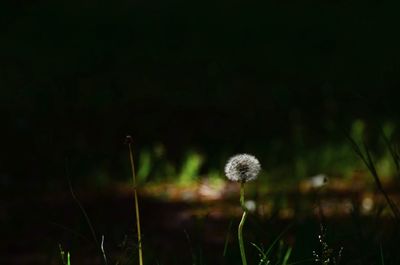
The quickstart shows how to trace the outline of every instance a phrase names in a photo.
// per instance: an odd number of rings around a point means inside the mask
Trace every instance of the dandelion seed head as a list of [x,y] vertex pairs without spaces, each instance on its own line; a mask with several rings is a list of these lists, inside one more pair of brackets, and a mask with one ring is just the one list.
[[234,156],[230,158],[225,166],[225,173],[226,177],[232,181],[243,182],[247,182],[256,179],[261,169],[261,166],[257,158],[251,155],[247,154],[240,154]]

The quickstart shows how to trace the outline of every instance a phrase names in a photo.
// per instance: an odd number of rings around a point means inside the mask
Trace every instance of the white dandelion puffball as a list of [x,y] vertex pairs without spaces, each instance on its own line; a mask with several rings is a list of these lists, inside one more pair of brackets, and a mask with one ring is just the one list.
[[247,182],[256,179],[261,169],[261,165],[257,158],[251,155],[247,154],[240,154],[234,156],[230,158],[225,166],[225,173],[226,177],[232,181],[243,182]]

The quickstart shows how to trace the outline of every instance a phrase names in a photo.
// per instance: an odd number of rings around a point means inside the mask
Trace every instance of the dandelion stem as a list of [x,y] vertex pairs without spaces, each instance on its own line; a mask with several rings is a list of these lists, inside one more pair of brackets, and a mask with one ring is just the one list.
[[242,261],[242,265],[247,265],[247,261],[246,258],[244,245],[243,240],[243,236],[242,232],[244,224],[246,220],[247,214],[247,210],[244,204],[244,182],[241,182],[240,193],[240,202],[241,206],[243,209],[243,213],[242,218],[239,224],[238,231],[238,237],[240,250]]
[[137,226],[138,242],[139,265],[143,265],[142,246],[141,234],[140,223],[139,207],[138,203],[137,188],[135,170],[134,165],[133,154],[131,146],[131,142],[128,142],[130,158],[131,167],[132,175],[133,182],[135,207],[136,219]]

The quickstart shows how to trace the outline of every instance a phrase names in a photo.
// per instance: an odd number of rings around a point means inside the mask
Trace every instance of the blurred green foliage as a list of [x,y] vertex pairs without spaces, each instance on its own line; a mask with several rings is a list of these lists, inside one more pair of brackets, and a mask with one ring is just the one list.
[[[300,180],[309,178],[319,174],[323,174],[329,177],[352,178],[359,172],[367,172],[365,167],[357,156],[343,134],[343,141],[334,143],[330,142],[315,146],[311,143],[304,142],[302,137],[295,137],[291,154],[284,154],[284,150],[280,150],[273,148],[263,150],[257,154],[264,168],[259,181],[273,182],[275,187],[295,184]],[[218,165],[215,160],[208,164],[209,157],[194,150],[185,152],[175,161],[169,160],[169,153],[163,144],[157,144],[151,149],[145,148],[139,152],[138,167],[138,175],[141,182],[149,182],[166,181],[178,184],[188,184],[196,182],[202,177],[206,177],[213,182],[224,179],[224,166],[226,161],[230,156],[220,156]],[[396,175],[396,166],[393,162],[393,158],[382,135],[376,135],[377,139],[371,148],[378,171],[384,179],[389,179]],[[347,134],[360,144],[365,143],[368,139],[365,122],[361,120],[355,120]],[[397,127],[389,122],[382,125],[382,132],[390,139],[392,139]],[[282,157],[285,159],[275,160],[273,156]],[[372,181],[366,177],[367,182]]]
[[[5,186],[25,184],[30,187],[42,188],[39,178],[55,184],[63,182],[65,160],[70,159],[71,177],[77,180],[106,182],[104,176],[120,180],[126,177],[126,150],[122,143],[126,134],[132,134],[139,157],[138,177],[142,181],[150,180],[156,176],[182,176],[180,171],[187,170],[184,175],[205,174],[212,169],[221,170],[226,159],[234,153],[247,152],[253,153],[262,159],[266,172],[278,178],[296,179],[324,171],[341,174],[341,167],[351,167],[353,160],[341,131],[351,129],[358,119],[364,122],[370,144],[378,148],[377,129],[389,121],[396,125],[399,121],[398,98],[393,93],[399,81],[400,36],[396,34],[398,17],[396,11],[400,4],[396,2],[325,2],[305,1],[242,3],[229,1],[196,3],[176,0],[167,2],[95,1],[46,1],[1,2],[0,7],[1,36],[0,49],[0,117],[3,123],[1,134],[4,144],[0,153],[0,180]],[[162,143],[168,152],[163,158],[151,155],[154,143]],[[190,150],[198,150],[204,158],[203,163],[183,159]],[[386,162],[382,162],[382,170],[391,173]],[[97,169],[105,172],[96,177]],[[397,130],[392,135],[397,140]],[[381,158],[382,150],[376,150]]]
[[199,154],[195,152],[192,151],[187,154],[185,159],[182,165],[182,167],[179,174],[179,182],[183,184],[192,181],[197,178],[198,178],[200,170],[200,168],[203,162],[203,157]]

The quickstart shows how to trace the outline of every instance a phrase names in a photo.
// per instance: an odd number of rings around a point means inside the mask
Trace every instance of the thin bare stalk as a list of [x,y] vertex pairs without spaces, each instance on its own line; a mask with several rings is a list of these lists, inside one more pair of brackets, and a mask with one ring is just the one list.
[[137,192],[136,176],[135,172],[133,154],[131,146],[132,142],[132,138],[128,135],[126,138],[129,149],[130,161],[132,174],[133,184],[134,197],[135,207],[136,219],[137,229],[138,239],[138,243],[139,265],[143,265],[142,244],[141,235],[140,221],[139,208]]
[[102,255],[103,253],[103,258],[106,264],[107,264],[107,259],[104,248],[104,235],[102,235],[101,247]]
[[106,256],[97,238],[94,228],[90,219],[85,209],[80,201],[76,195],[73,189],[69,174],[68,161],[67,159],[65,162],[67,178],[70,191],[72,197],[75,201],[80,209],[87,223],[92,234],[93,239],[97,248],[98,248],[101,255],[103,257],[103,261],[105,265],[108,265],[107,261]]

